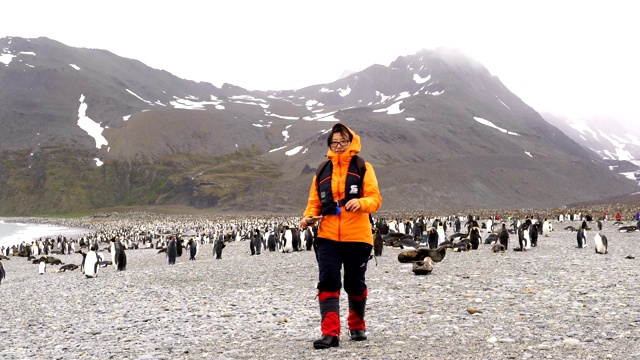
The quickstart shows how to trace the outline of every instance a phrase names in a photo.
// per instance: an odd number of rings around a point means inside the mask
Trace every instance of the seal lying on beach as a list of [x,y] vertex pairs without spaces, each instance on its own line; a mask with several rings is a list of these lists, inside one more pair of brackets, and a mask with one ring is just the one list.
[[630,226],[623,226],[618,229],[618,231],[622,233],[623,232],[633,232],[638,231],[638,227],[632,225]]
[[54,257],[48,256],[41,256],[40,258],[32,260],[33,264],[38,264],[41,262],[45,262],[46,264],[57,265],[61,265],[64,263],[59,259]]
[[413,265],[412,270],[415,275],[427,275],[432,272],[434,263],[433,263],[431,258],[429,257],[425,257],[422,261],[418,261],[413,263]]
[[423,261],[424,258],[429,257],[434,262],[439,262],[443,260],[446,254],[446,248],[442,246],[436,249],[431,249],[424,247],[416,248],[418,249],[404,251],[398,254],[398,261],[402,263],[415,262],[419,261]]
[[79,266],[74,264],[67,264],[60,267],[57,272],[64,272],[68,270],[71,271],[75,270],[79,268]]

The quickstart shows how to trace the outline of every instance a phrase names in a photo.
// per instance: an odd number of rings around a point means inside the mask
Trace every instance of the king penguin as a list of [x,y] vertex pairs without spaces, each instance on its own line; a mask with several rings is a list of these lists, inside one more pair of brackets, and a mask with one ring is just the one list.
[[177,243],[174,237],[172,236],[169,241],[167,245],[166,255],[168,260],[168,264],[170,265],[174,265],[176,261],[177,255]]
[[89,278],[97,277],[98,274],[99,262],[98,256],[96,252],[97,248],[92,245],[89,252],[85,255],[83,253],[83,259],[81,267],[85,276]]
[[384,241],[381,234],[380,230],[377,228],[375,228],[373,237],[373,241],[374,247],[373,245],[374,251],[374,256],[379,257],[382,255],[384,245]]
[[551,229],[551,225],[547,218],[545,218],[542,227],[542,233],[544,237],[548,237]]
[[5,271],[2,263],[0,260],[0,285],[2,281],[5,277]]
[[595,252],[599,254],[607,254],[608,252],[608,241],[605,235],[599,234],[601,233],[596,233],[595,237],[594,238]]
[[122,271],[126,270],[127,261],[126,256],[126,254],[122,243],[118,237],[115,238],[115,243],[114,247],[115,251],[115,256],[117,268],[117,271]]
[[500,230],[498,234],[498,240],[500,244],[504,247],[504,251],[508,249],[509,237],[509,233],[504,222],[503,222]]

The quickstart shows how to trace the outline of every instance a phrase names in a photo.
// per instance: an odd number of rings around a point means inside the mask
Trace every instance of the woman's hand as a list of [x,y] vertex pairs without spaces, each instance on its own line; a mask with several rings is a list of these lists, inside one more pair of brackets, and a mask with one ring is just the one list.
[[361,206],[358,199],[350,199],[345,205],[345,210],[352,212],[359,211],[361,208]]

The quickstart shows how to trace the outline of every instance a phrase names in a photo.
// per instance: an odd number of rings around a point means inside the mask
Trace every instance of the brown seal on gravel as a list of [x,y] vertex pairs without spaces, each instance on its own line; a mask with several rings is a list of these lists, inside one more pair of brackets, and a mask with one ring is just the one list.
[[431,258],[430,257],[426,257],[421,261],[417,261],[413,263],[412,271],[413,271],[415,275],[427,275],[431,273],[433,269],[433,264],[434,264]]
[[434,262],[439,262],[443,260],[446,254],[446,247],[442,246],[436,249],[430,249],[425,247],[421,247],[417,249],[404,251],[398,254],[398,261],[402,263],[414,262],[421,261],[428,256]]

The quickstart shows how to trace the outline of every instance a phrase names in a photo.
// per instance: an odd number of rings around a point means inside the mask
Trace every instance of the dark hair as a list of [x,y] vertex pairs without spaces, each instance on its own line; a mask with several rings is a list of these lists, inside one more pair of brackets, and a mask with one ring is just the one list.
[[331,146],[332,138],[335,133],[339,133],[343,135],[343,137],[347,137],[351,142],[353,140],[353,136],[352,134],[347,127],[341,124],[336,124],[332,129],[327,139],[327,146]]

